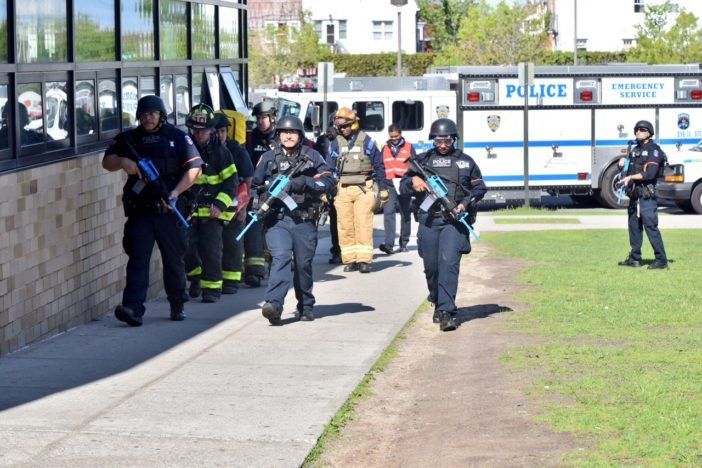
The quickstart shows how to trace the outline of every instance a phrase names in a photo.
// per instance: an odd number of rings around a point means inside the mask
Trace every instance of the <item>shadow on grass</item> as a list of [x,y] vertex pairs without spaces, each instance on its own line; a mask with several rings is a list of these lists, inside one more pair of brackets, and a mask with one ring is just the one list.
[[464,307],[457,309],[456,317],[456,321],[459,326],[464,323],[473,320],[486,318],[494,314],[514,311],[511,308],[494,304],[481,304],[468,307]]

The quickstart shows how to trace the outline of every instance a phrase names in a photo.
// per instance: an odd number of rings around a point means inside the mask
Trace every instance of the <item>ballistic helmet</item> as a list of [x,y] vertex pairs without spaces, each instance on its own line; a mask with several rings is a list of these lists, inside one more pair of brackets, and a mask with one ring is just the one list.
[[274,103],[270,100],[266,100],[258,103],[253,107],[252,111],[252,115],[256,117],[260,115],[267,115],[276,116],[276,108]]
[[302,136],[304,133],[303,123],[300,118],[291,115],[287,115],[278,120],[276,127],[276,132],[280,132],[282,130],[297,130]]
[[446,118],[440,118],[433,122],[430,128],[429,137],[430,140],[436,137],[441,136],[450,136],[456,138],[458,137],[458,130],[455,122],[450,119]]
[[192,107],[186,118],[186,127],[193,129],[212,129],[214,126],[215,115],[213,110],[208,104],[199,103]]
[[635,124],[634,129],[634,134],[636,131],[636,129],[641,128],[648,130],[650,136],[654,136],[654,130],[653,126],[650,121],[644,120],[640,120]]
[[159,96],[153,95],[147,95],[140,98],[137,105],[136,115],[137,119],[140,119],[141,114],[146,112],[150,112],[159,111],[161,114],[161,119],[165,120],[167,112],[163,100]]
[[214,122],[213,125],[215,129],[218,129],[231,126],[231,123],[228,117],[224,114],[219,111],[218,110],[215,114]]

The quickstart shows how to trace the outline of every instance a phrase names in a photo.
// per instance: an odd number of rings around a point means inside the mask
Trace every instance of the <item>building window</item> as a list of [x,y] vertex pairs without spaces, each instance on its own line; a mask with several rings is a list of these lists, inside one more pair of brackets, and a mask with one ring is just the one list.
[[129,61],[142,61],[155,59],[154,48],[154,31],[153,8],[151,0],[121,0],[121,27],[122,49],[122,59]]
[[[2,102],[0,124],[0,150],[5,150],[9,148],[9,143],[11,131],[10,123],[12,120],[12,106],[8,99],[8,84],[0,84],[0,102]],[[5,159],[7,155],[0,155],[0,159]]]
[[215,59],[215,6],[206,4],[196,3],[191,3],[192,19],[192,59]]
[[318,20],[314,21],[315,32],[317,33],[317,37],[318,35],[320,41],[323,41],[324,38],[322,36],[322,22],[321,20]]
[[116,87],[117,81],[113,78],[108,78],[104,79],[100,79],[98,83],[98,102],[100,122],[100,131],[105,132],[119,129],[118,104]]
[[373,21],[373,40],[391,40],[393,37],[393,21]]
[[584,39],[578,38],[577,41],[577,46],[578,50],[586,50],[587,46],[587,43],[588,39]]
[[184,125],[190,108],[190,96],[188,82],[188,75],[175,75],[176,111],[176,125]]
[[7,41],[8,33],[7,10],[7,0],[0,0],[0,63],[8,63],[8,45]]
[[636,39],[623,39],[623,48],[625,51],[630,49],[636,46]]
[[122,79],[122,124],[124,128],[136,126],[136,113],[137,103],[139,98],[138,93],[138,77],[126,77]]
[[115,6],[113,0],[75,0],[75,55],[76,61],[112,61],[116,60],[115,47]]
[[26,146],[35,144],[42,143],[44,139],[43,102],[41,85],[38,81],[33,83],[25,83],[17,85],[18,101],[18,111],[20,134],[20,142],[22,146]]
[[335,42],[335,28],[333,23],[329,23],[326,27],[326,43],[329,44],[334,44]]
[[56,82],[47,82],[45,86],[45,93],[44,100],[46,108],[46,132],[48,137],[47,141],[58,141],[68,138],[71,128],[68,109],[67,81],[58,81]]
[[187,31],[187,20],[188,6],[186,2],[178,0],[162,0],[159,2],[160,48],[160,58],[163,60],[183,60],[188,58]]
[[95,80],[77,80],[75,90],[76,134],[80,136],[97,134],[97,124],[95,102]]
[[66,2],[62,0],[25,0],[16,3],[16,27],[17,49],[17,61],[23,63],[54,62],[65,62],[67,58],[67,19]]
[[175,124],[175,99],[173,75],[167,74],[160,75],[160,96],[166,108],[167,119],[170,124]]
[[420,101],[409,102],[403,101],[395,101],[392,105],[392,123],[399,125],[402,130],[421,130],[423,127],[424,121],[423,123],[424,114],[423,103]]
[[340,20],[339,23],[339,39],[346,39],[347,37],[347,20]]
[[235,59],[240,58],[239,49],[238,33],[239,33],[238,21],[239,9],[224,7],[219,7],[220,41],[220,59]]
[[359,102],[354,102],[352,107],[359,117],[362,130],[375,131],[382,131],[384,128],[384,106],[383,102],[377,101],[361,101]]
[[643,13],[645,8],[645,4],[644,0],[634,0],[634,12],[637,13]]

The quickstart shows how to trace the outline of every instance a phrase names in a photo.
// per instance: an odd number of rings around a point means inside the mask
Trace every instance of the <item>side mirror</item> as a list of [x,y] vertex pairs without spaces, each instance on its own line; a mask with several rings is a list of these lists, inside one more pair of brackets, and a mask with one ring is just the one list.
[[311,120],[312,126],[316,128],[320,126],[320,116],[321,112],[320,107],[319,105],[313,105],[312,108]]

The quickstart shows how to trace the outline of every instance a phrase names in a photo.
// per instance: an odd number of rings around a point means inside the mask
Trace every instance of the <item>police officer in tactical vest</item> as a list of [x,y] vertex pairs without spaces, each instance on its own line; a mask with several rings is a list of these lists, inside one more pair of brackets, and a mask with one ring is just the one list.
[[355,111],[345,107],[338,110],[335,117],[335,125],[339,136],[331,142],[329,150],[329,164],[336,168],[339,179],[334,203],[336,208],[340,250],[345,272],[358,271],[369,274],[373,255],[373,219],[376,197],[374,189],[378,190],[381,206],[388,202],[389,194],[387,188],[385,169],[380,151],[373,139],[360,129],[360,121]]
[[292,281],[295,290],[298,317],[302,320],[309,321],[314,319],[313,308],[315,301],[312,291],[313,281],[312,262],[317,244],[317,225],[322,195],[329,193],[335,182],[333,175],[320,154],[302,144],[304,133],[302,121],[296,116],[285,116],[278,121],[277,130],[281,146],[264,154],[255,170],[251,190],[261,193],[260,198],[265,200],[267,188],[278,175],[291,170],[299,163],[305,162],[295,174],[287,174],[292,178],[284,191],[292,198],[296,207],[292,208],[276,198],[263,220],[266,241],[272,258],[271,269],[261,314],[273,325],[280,325],[285,297]]
[[184,256],[187,245],[187,233],[177,217],[161,198],[153,184],[144,184],[133,150],[140,158],[152,160],[169,192],[169,200],[175,200],[190,188],[200,173],[203,162],[191,139],[183,132],[166,122],[166,110],[163,101],[157,96],[150,95],[141,98],[138,102],[136,114],[139,124],[137,128],[125,131],[118,135],[106,151],[102,163],[105,169],[112,172],[122,170],[128,175],[123,194],[123,203],[127,221],[125,225],[123,244],[129,258],[126,271],[126,284],[121,305],[115,309],[115,317],[131,326],[140,326],[145,309],[144,305],[149,284],[149,265],[154,243],[158,245],[162,258],[165,289],[170,306],[170,319],[176,321],[184,320],[183,305],[187,298]]
[[192,107],[185,121],[204,163],[202,175],[195,181],[196,207],[192,217],[192,224],[189,234],[189,245],[185,259],[187,276],[190,282],[189,294],[193,299],[202,295],[202,303],[216,303],[220,298],[222,287],[222,267],[223,229],[225,224],[231,221],[232,213],[227,210],[235,197],[238,184],[237,170],[230,152],[219,140],[214,131],[215,113],[209,105],[200,103]]
[[225,216],[230,220],[223,228],[223,250],[222,255],[223,279],[222,294],[235,294],[238,290],[238,286],[241,280],[242,270],[243,243],[235,241],[244,226],[247,213],[247,208],[250,198],[250,188],[254,169],[248,153],[244,147],[229,137],[229,131],[232,124],[230,120],[225,114],[218,111],[215,115],[215,128],[218,137],[231,153],[236,167],[239,180],[236,199],[227,209]]
[[[655,259],[647,269],[666,269],[668,264],[661,234],[658,228],[657,199],[657,179],[662,176],[666,159],[666,155],[662,150],[651,138],[654,134],[654,127],[649,121],[641,120],[635,126],[636,146],[631,149],[629,155],[629,165],[626,175],[618,183],[624,186],[630,201],[628,208],[628,227],[631,250],[627,258],[619,263],[619,266],[640,267],[642,258],[641,250],[644,229],[654,251]],[[621,160],[620,165],[624,165],[626,160]]]
[[[473,159],[455,147],[458,131],[455,123],[451,119],[441,118],[432,123],[428,139],[433,140],[434,147],[416,158],[417,164],[424,168],[425,174],[439,176],[448,190],[447,198],[452,202],[453,208],[450,213],[438,202],[419,214],[418,247],[424,263],[425,274],[429,291],[429,301],[434,304],[433,322],[439,323],[442,331],[454,330],[457,326],[455,319],[456,308],[455,299],[457,291],[461,255],[470,253],[471,249],[468,229],[456,220],[466,212],[475,212],[477,204],[487,192],[480,170]],[[421,204],[428,190],[427,182],[420,172],[411,165],[401,182],[401,194],[415,194]],[[468,221],[471,225],[475,219]]]

